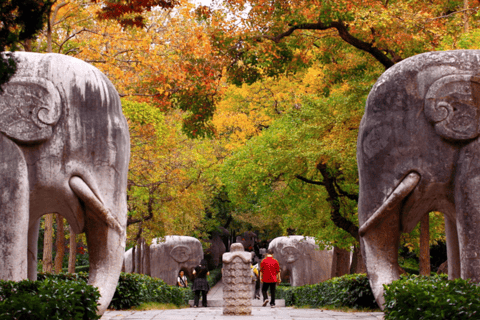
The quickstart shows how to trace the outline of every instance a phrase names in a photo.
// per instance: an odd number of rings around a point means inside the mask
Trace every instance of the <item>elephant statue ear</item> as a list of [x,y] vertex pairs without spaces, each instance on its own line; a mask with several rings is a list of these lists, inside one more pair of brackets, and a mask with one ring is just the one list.
[[176,245],[170,252],[170,256],[176,261],[180,263],[186,262],[190,257],[191,251],[190,247],[183,245]]
[[434,126],[437,134],[448,140],[467,140],[475,138],[479,135],[480,97],[480,77],[469,74],[456,74],[443,77],[433,83],[430,87],[425,97],[425,113],[426,117]]
[[291,246],[284,246],[281,251],[282,255],[282,256],[286,257],[287,263],[292,263],[299,259],[301,254],[299,250],[294,246],[289,245]]
[[42,78],[34,77],[14,77],[8,83],[2,86],[3,92],[0,96],[0,131],[9,137],[21,143],[38,143],[46,140],[52,135],[53,127],[57,122],[60,116],[61,110],[61,97],[57,89],[52,82]]

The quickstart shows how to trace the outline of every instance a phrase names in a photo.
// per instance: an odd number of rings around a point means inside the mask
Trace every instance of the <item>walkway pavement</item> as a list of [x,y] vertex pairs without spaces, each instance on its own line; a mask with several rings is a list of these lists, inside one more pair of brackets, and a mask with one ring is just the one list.
[[[292,307],[282,307],[272,308],[268,307],[252,307],[252,316],[227,316],[223,315],[223,308],[219,307],[174,309],[166,310],[132,311],[108,311],[102,316],[101,320],[241,320],[245,319],[258,320],[309,320],[313,319],[336,320],[378,320],[383,319],[383,312],[342,312],[317,309],[296,309]],[[208,302],[215,300],[223,299],[223,283],[220,282],[209,291],[207,298]]]

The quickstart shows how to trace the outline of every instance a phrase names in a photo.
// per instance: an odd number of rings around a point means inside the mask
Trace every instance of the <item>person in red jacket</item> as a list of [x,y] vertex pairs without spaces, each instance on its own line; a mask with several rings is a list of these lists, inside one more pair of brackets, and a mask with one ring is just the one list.
[[280,282],[280,269],[279,262],[273,258],[273,249],[268,249],[266,257],[260,264],[260,279],[262,283],[263,305],[264,307],[269,302],[267,292],[268,288],[270,288],[271,301],[270,302],[271,307],[274,308],[275,306],[275,291],[277,282]]

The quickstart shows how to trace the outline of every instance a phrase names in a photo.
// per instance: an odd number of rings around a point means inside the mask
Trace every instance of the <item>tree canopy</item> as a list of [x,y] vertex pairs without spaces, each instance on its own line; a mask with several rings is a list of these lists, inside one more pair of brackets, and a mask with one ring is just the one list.
[[[129,240],[135,241],[140,236],[147,239],[173,233],[206,237],[223,227],[238,233],[254,229],[268,237],[294,233],[316,236],[327,243],[346,248],[358,244],[356,138],[368,92],[382,72],[405,58],[428,51],[478,47],[480,38],[478,2],[454,0],[371,0],[360,2],[351,0],[303,1],[277,0],[232,0],[216,1],[208,6],[177,0],[12,0],[1,3],[0,45],[2,50],[24,49],[39,52],[55,52],[70,55],[91,63],[107,75],[121,95],[124,112],[130,124],[132,153],[129,177],[128,202]],[[439,214],[431,214],[433,238],[443,239],[443,227]],[[14,63],[2,60],[0,81],[5,81],[14,70]],[[416,231],[403,239],[406,245],[415,250]]]

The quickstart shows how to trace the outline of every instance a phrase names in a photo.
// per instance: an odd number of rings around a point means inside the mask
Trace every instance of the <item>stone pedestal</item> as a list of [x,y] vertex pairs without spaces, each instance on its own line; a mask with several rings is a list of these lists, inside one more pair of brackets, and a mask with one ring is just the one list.
[[231,244],[231,252],[223,254],[223,275],[222,277],[224,285],[223,290],[223,295],[224,303],[223,314],[228,315],[252,315],[252,279],[253,272],[251,268],[251,252],[245,252],[242,244],[238,243]]

